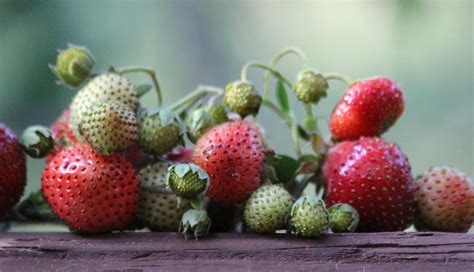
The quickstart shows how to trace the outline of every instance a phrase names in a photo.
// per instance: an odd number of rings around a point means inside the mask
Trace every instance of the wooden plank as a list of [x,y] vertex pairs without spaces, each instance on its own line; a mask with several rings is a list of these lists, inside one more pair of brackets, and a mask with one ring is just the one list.
[[303,239],[288,235],[262,236],[264,235],[219,233],[198,241],[193,240],[185,241],[180,234],[170,233],[133,233],[129,232],[94,236],[81,236],[69,233],[0,233],[0,271],[49,271],[53,270],[70,271],[151,271],[162,270],[185,271],[241,271],[256,270],[273,271],[304,270],[337,271],[474,271],[474,234],[428,233],[419,232],[407,233],[402,232],[376,233],[335,234],[316,240]]

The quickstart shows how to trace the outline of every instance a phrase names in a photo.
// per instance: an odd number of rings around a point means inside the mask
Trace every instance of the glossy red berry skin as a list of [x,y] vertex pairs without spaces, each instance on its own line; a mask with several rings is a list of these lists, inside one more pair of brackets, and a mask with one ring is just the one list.
[[397,145],[377,137],[369,138],[363,137],[359,140],[341,142],[329,150],[326,161],[323,167],[324,184],[326,188],[326,203],[329,207],[337,203],[347,203],[354,207],[360,214],[360,222],[358,230],[363,232],[382,231],[400,231],[406,228],[412,223],[415,204],[415,187],[411,173],[411,168],[407,158]]
[[403,93],[396,83],[387,78],[375,78],[356,82],[349,87],[333,111],[329,123],[330,129],[333,137],[339,140],[355,140],[363,136],[379,136],[390,128],[394,124],[404,111],[404,102]]
[[109,156],[103,156],[90,146],[78,144],[58,151],[54,157],[50,158],[42,176],[42,193],[54,212],[73,230],[84,233],[99,233],[125,229],[134,219],[138,209],[139,185],[132,166],[122,154],[116,153]]
[[26,184],[26,159],[18,140],[17,136],[8,128],[4,125],[0,123],[0,218],[2,217],[18,202],[22,195]]
[[231,204],[240,203],[246,200],[250,193],[257,189],[260,184],[260,175],[263,169],[265,155],[261,135],[252,122],[244,120],[235,121],[224,123],[213,128],[207,132],[200,138],[195,147],[193,162],[199,166],[207,172],[210,178],[210,185],[206,194],[213,200],[222,204]]

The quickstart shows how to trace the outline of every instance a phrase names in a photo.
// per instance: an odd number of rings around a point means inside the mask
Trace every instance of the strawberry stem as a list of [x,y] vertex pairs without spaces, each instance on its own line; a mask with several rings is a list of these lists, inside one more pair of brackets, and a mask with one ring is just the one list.
[[190,107],[195,103],[206,96],[207,95],[211,93],[214,94],[213,98],[211,99],[216,99],[224,94],[224,90],[220,88],[212,86],[200,85],[195,89],[195,90],[176,102],[172,104],[169,108],[171,111],[176,111],[181,109]]
[[[290,54],[293,54],[300,58],[301,61],[303,65],[303,69],[309,66],[309,64],[308,60],[306,56],[302,50],[296,47],[286,47],[281,50],[275,57],[272,61],[270,65],[270,68],[274,68],[283,57]],[[269,72],[265,74],[264,80],[264,84],[263,97],[268,97],[269,95],[270,89],[270,77],[271,73]]]
[[158,107],[162,107],[162,97],[160,87],[156,76],[156,72],[153,70],[148,68],[140,67],[128,67],[124,68],[115,70],[118,74],[122,75],[128,73],[144,73],[148,75],[151,79],[155,89],[157,95],[157,99]]
[[245,82],[248,82],[247,77],[248,71],[251,67],[258,68],[262,69],[267,71],[275,77],[280,80],[291,88],[292,88],[292,86],[291,82],[284,77],[281,73],[266,65],[259,63],[255,61],[251,61],[246,63],[243,67],[241,71],[241,80]]
[[306,129],[307,129],[311,132],[317,132],[318,128],[317,127],[317,123],[313,115],[312,104],[310,103],[305,103],[304,106],[306,113],[306,119],[304,123]]
[[353,81],[351,78],[343,74],[337,73],[324,73],[323,76],[326,80],[336,80],[344,83],[348,85],[348,86],[352,85]]

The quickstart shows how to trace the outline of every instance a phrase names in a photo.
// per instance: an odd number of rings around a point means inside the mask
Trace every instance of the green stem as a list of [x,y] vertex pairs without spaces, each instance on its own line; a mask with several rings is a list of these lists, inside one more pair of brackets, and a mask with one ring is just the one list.
[[247,77],[248,71],[251,67],[258,68],[262,69],[267,71],[287,85],[291,88],[292,88],[292,86],[291,82],[284,77],[281,73],[273,69],[268,66],[254,61],[250,61],[244,65],[241,71],[241,80],[243,81],[247,81]]
[[160,87],[156,76],[156,72],[154,70],[142,67],[125,67],[127,68],[118,69],[115,71],[119,74],[134,73],[144,73],[148,74],[151,79],[155,89],[157,95],[157,99],[158,107],[161,107],[163,102]]
[[200,99],[201,99],[207,95],[207,94],[211,93],[215,94],[219,96],[222,96],[224,92],[222,89],[217,87],[211,86],[199,85],[194,91],[190,93],[186,96],[174,103],[168,108],[172,111],[175,111],[180,109],[180,108],[188,106],[193,104]]
[[315,118],[314,120],[312,105],[311,103],[305,103],[304,106],[306,113],[305,127],[310,131],[312,132],[316,132],[317,130],[317,124]]
[[[309,65],[308,59],[301,49],[300,49],[296,47],[286,47],[288,48],[283,48],[275,57],[272,61],[270,67],[273,69],[281,59],[285,56],[289,54],[294,54],[300,58],[303,64],[303,69],[308,67]],[[264,84],[263,97],[268,97],[270,92],[269,88],[270,82],[270,73],[266,73],[265,77],[264,78]]]
[[348,86],[352,85],[353,81],[351,78],[345,75],[337,73],[324,73],[323,76],[326,80],[336,80],[344,83],[348,85]]
[[291,127],[291,133],[293,144],[295,149],[296,157],[299,158],[302,156],[301,146],[300,145],[299,140],[298,129],[298,125],[294,122],[292,122]]

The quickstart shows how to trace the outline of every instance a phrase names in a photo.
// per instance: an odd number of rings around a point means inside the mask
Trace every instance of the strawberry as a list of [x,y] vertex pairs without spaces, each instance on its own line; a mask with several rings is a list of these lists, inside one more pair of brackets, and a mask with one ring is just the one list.
[[329,87],[328,83],[321,73],[311,70],[306,70],[301,72],[298,76],[298,80],[293,89],[296,95],[299,100],[305,103],[318,103],[320,99],[327,96],[327,90]]
[[97,103],[109,101],[110,102],[118,102],[129,108],[131,111],[136,112],[138,108],[139,104],[137,92],[134,86],[124,77],[120,75],[112,73],[108,73],[97,76],[87,83],[74,97],[70,107],[71,112],[70,117],[70,125],[75,136],[82,142],[85,140],[79,132],[79,126],[83,120],[85,114],[91,106]]
[[107,157],[101,155],[88,144],[78,144],[59,151],[54,157],[50,159],[42,175],[42,193],[56,215],[68,224],[71,229],[83,233],[99,233],[125,229],[134,219],[138,209],[139,191],[139,185],[132,166],[123,155],[117,153]]
[[231,111],[236,113],[243,117],[250,115],[256,115],[259,111],[262,101],[261,95],[258,95],[253,84],[243,81],[237,81],[230,83],[226,86],[226,92],[224,98],[224,103],[229,107]]
[[54,150],[54,141],[51,135],[51,131],[48,128],[41,126],[36,125],[26,128],[22,134],[20,142],[23,149],[26,154],[33,158],[42,158]]
[[149,111],[145,112],[140,120],[138,134],[138,143],[145,153],[156,156],[160,156],[170,152],[182,142],[182,137],[179,122],[176,116],[171,111],[164,109],[157,111]]
[[193,162],[207,172],[210,178],[210,184],[207,194],[211,199],[222,204],[242,203],[248,195],[259,187],[260,183],[260,175],[263,169],[265,157],[261,135],[252,122],[243,120],[236,120],[219,125],[211,129],[200,138],[194,150],[194,155]]
[[353,232],[357,229],[359,222],[359,215],[356,209],[355,209],[350,205],[343,203],[339,203],[330,207],[328,210],[330,217],[330,222],[331,230],[336,233],[345,232]]
[[185,203],[178,207],[178,202],[177,197],[170,189],[166,187],[168,169],[173,163],[165,161],[148,165],[141,170],[138,175],[138,178],[140,182],[140,211],[138,214],[146,227],[153,231],[178,231],[182,216],[190,207],[189,203]]
[[53,139],[56,143],[60,145],[67,146],[77,143],[78,141],[74,134],[70,125],[70,112],[69,107],[62,112],[60,116],[50,127],[52,134]]
[[60,83],[72,88],[77,87],[83,83],[87,78],[90,74],[95,64],[94,58],[87,48],[73,45],[69,45],[66,50],[60,50],[57,57],[57,61],[55,66],[50,65],[50,67],[53,72],[58,78]]
[[315,196],[313,195],[304,195],[299,198],[293,205],[291,209],[291,215],[290,224],[294,229],[297,235],[300,235],[304,237],[318,237],[329,230],[329,226],[330,224],[328,211],[323,201]]
[[26,159],[16,135],[8,128],[3,124],[0,123],[0,217],[2,217],[18,202],[22,195],[26,184]]
[[188,164],[185,163],[181,164],[172,165],[168,170],[167,184],[176,195],[183,198],[190,199],[194,199],[200,196],[202,196],[209,185],[209,178],[207,173],[198,166],[194,164]]
[[449,167],[435,167],[425,173],[416,180],[417,212],[417,216],[421,223],[430,230],[438,231],[467,232],[471,226],[474,220],[474,185],[471,179],[459,170]]
[[100,102],[89,108],[84,113],[83,118],[79,128],[82,136],[84,136],[87,141],[102,154],[107,155],[113,152],[121,151],[130,147],[134,144],[138,137],[137,135],[138,126],[135,112],[122,104],[117,102]]
[[248,229],[248,231],[256,233],[274,233],[276,230],[283,229],[290,213],[293,202],[292,196],[280,185],[264,185],[252,193],[245,205],[243,214],[245,223]]
[[391,127],[401,115],[404,109],[404,101],[401,89],[391,80],[387,78],[375,78],[356,82],[349,87],[333,111],[330,120],[329,124],[333,137],[339,140],[355,140],[362,136],[379,136]]
[[359,231],[392,231],[403,230],[412,223],[415,200],[414,184],[411,172],[411,168],[407,158],[397,145],[377,137],[369,138],[363,137],[359,140],[341,142],[329,150],[323,169],[323,178],[326,189],[326,203],[329,207],[337,203],[347,203],[354,207],[360,215]]

